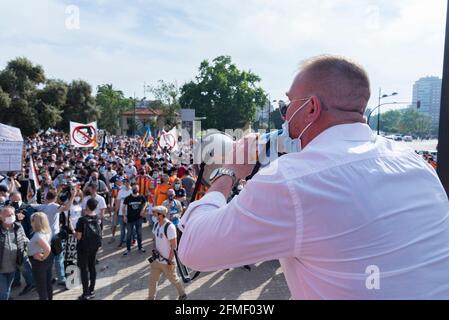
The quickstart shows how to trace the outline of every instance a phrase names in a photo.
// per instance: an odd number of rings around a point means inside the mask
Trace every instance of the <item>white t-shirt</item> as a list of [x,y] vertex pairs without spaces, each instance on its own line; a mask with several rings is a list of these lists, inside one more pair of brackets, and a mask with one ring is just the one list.
[[[107,208],[105,200],[103,197],[97,194],[95,198],[98,202],[97,209],[96,207],[95,213],[96,213],[98,217],[102,217],[101,212],[102,209],[106,209]],[[88,196],[84,198],[82,202],[82,209],[86,209],[87,203],[88,200],[92,198],[91,196]]]
[[[156,248],[159,252],[164,258],[168,259],[170,254],[170,240],[178,238],[177,237],[176,227],[171,222],[167,230],[167,237],[165,237],[164,231],[166,223],[168,223],[167,219],[166,222],[161,226],[159,226],[159,223],[154,225],[153,230],[153,234],[155,235],[156,243]],[[168,263],[164,260],[165,261],[158,261],[163,264],[167,264]]]
[[[82,209],[81,205],[77,204],[76,206],[75,204],[71,206],[70,211],[70,219],[71,225],[75,228],[79,218],[82,216]],[[67,211],[65,214],[67,219],[68,214]]]
[[135,166],[133,166],[129,167],[128,164],[124,169],[125,174],[127,175],[129,179],[130,179],[134,178],[137,174],[137,170]]
[[119,192],[117,196],[117,198],[120,202],[120,206],[118,215],[121,216],[123,215],[123,203],[126,197],[127,197],[132,194],[132,190],[131,188],[127,189],[126,188],[122,188]]

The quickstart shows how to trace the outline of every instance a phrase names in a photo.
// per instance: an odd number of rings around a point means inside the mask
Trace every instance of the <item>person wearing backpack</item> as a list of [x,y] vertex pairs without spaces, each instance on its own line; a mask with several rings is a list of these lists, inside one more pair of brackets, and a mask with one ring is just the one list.
[[83,288],[83,294],[77,299],[82,300],[88,300],[94,298],[95,296],[94,292],[96,279],[96,257],[98,249],[101,247],[102,241],[100,224],[100,220],[95,211],[98,205],[98,201],[94,198],[92,198],[87,201],[86,206],[85,215],[78,220],[76,228],[77,248],[77,262],[80,269],[82,286]]
[[162,272],[166,277],[176,288],[178,292],[178,300],[184,300],[188,297],[185,292],[183,284],[176,272],[176,267],[175,252],[177,245],[177,237],[176,226],[167,219],[168,213],[168,209],[163,206],[153,207],[153,214],[157,219],[157,223],[154,224],[153,229],[154,238],[153,243],[154,248],[153,255],[149,260],[151,263],[151,269],[149,277],[149,291],[148,300],[155,300],[157,285]]

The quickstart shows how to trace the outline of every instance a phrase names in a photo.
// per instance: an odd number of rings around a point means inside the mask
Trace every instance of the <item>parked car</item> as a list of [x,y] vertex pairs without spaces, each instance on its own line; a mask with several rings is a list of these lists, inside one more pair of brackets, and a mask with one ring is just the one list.
[[403,139],[403,141],[408,142],[412,142],[413,140],[412,136],[404,136]]
[[395,141],[403,141],[403,140],[402,136],[398,135],[395,135],[394,140]]

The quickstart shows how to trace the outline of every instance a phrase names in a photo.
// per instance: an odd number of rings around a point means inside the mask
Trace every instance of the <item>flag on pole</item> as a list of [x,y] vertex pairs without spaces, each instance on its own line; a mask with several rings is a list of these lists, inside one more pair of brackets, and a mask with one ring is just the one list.
[[35,198],[37,194],[36,190],[40,189],[40,183],[38,177],[37,170],[32,157],[30,157],[29,168],[29,181],[28,187],[27,194],[30,194],[33,199]]

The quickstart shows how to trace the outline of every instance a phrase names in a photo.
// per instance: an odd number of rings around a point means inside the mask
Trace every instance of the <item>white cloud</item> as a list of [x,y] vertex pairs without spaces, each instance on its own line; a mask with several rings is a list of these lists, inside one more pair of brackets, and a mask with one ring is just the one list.
[[[82,78],[96,85],[108,82],[125,91],[127,95],[143,95],[143,82],[151,83],[161,79],[182,83],[194,77],[200,61],[228,53],[241,68],[250,69],[262,77],[262,86],[275,98],[283,98],[283,94],[288,88],[300,61],[313,55],[324,53],[344,54],[363,64],[371,75],[374,105],[380,85],[386,92],[399,91],[398,100],[410,101],[413,81],[428,74],[441,75],[442,70],[446,4],[444,0],[423,1],[419,0],[376,1],[342,0],[246,0],[192,0],[188,1],[140,0],[135,1],[105,0],[88,1],[24,0],[16,1],[0,0],[0,29],[8,31],[0,33],[0,69],[9,60],[17,56],[26,56],[43,65],[49,76],[68,80]],[[81,29],[69,31],[65,27],[65,6],[73,3],[80,6]]]

